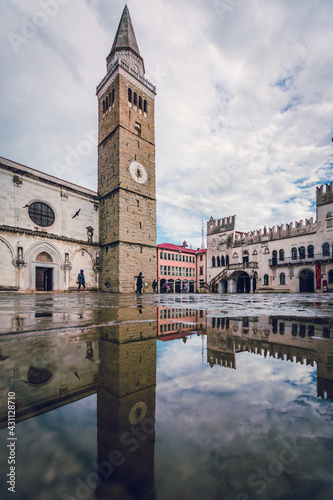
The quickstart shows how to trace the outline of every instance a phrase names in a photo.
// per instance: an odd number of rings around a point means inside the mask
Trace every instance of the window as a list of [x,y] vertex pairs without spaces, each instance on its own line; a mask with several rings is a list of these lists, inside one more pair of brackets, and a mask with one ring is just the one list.
[[203,267],[200,267],[199,270],[199,275],[202,276],[203,276]]
[[216,266],[219,267],[220,267],[221,263],[220,262],[220,258],[218,255],[216,261]]
[[105,101],[106,100],[103,100],[103,112],[104,114],[106,110]]
[[269,277],[266,273],[264,276],[264,284],[266,287],[269,283]]
[[146,100],[144,100],[144,113],[148,114],[148,104]]
[[171,260],[170,255],[170,253],[168,253],[168,260]]
[[203,255],[200,255],[200,261],[204,260],[203,259]]
[[114,104],[115,100],[115,89],[113,89],[112,92],[112,104]]
[[128,102],[132,103],[132,92],[131,88],[128,88]]
[[305,247],[303,246],[299,248],[299,258],[301,259],[305,259]]
[[139,96],[139,108],[141,111],[143,107],[142,98],[143,97]]
[[37,225],[42,227],[46,227],[50,226],[54,223],[55,217],[53,210],[49,206],[45,204],[40,202],[35,202],[37,203],[32,203],[29,207],[28,212],[30,219]]
[[314,247],[313,245],[309,245],[307,250],[308,254],[308,258],[314,258]]
[[225,266],[225,258],[222,254],[221,261],[221,266]]
[[328,283],[331,283],[329,284],[333,283],[333,270],[330,270],[328,274]]
[[212,267],[215,267],[215,257],[212,257]]
[[304,338],[306,333],[306,325],[304,324],[300,324],[299,332],[299,336],[302,338]]
[[108,96],[107,98],[106,96],[106,110],[108,110],[109,106]]
[[310,337],[314,336],[314,325],[309,325],[308,328],[308,336]]
[[277,265],[277,252],[275,249],[272,253],[272,265],[275,266]]
[[163,252],[160,252],[160,258],[163,259]]
[[330,254],[330,252],[329,243],[324,243],[322,248],[322,252],[323,256],[329,256]]
[[282,248],[279,252],[279,259],[280,261],[284,261],[284,251]]
[[178,254],[176,254],[176,261],[178,261]]
[[229,257],[227,254],[226,259],[226,266],[230,265],[229,264]]
[[167,257],[167,254],[165,252],[164,254],[164,258],[166,261]]
[[285,273],[281,273],[280,276],[280,285],[285,285],[286,283],[286,277]]
[[164,275],[167,275],[167,266],[164,266]]
[[188,256],[186,256],[186,262],[188,262]]
[[137,106],[137,94],[135,91],[133,97],[133,102],[134,106]]
[[163,265],[160,265],[160,275],[163,275]]
[[292,334],[293,336],[297,336],[298,332],[298,328],[297,324],[292,324]]
[[172,259],[174,262],[175,258],[174,260],[175,255],[173,253],[172,255]]
[[297,260],[297,248],[292,248],[292,253],[291,251],[292,256],[292,260]]
[[279,327],[279,332],[282,336],[285,332],[285,324],[284,322],[280,322]]

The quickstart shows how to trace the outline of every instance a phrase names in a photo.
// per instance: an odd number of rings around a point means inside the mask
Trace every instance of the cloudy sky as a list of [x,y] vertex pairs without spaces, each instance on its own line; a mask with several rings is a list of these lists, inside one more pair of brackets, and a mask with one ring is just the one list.
[[[185,239],[194,247],[201,246],[201,221],[237,214],[237,230],[251,230],[315,216],[315,186],[332,180],[333,134],[332,116],[333,106],[332,78],[333,14],[331,0],[183,0],[127,0],[141,53],[145,60],[147,78],[157,86],[156,115],[158,225],[158,243],[165,241],[180,243]],[[0,155],[83,186],[96,190],[97,159],[96,140],[97,121],[96,86],[105,74],[105,60],[110,50],[125,2],[120,0],[0,0],[1,16],[0,49],[1,76],[0,85]]]

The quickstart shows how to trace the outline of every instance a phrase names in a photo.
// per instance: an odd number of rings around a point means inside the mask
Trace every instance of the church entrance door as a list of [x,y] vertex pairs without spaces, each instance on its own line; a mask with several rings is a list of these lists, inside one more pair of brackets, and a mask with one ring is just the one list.
[[52,291],[53,289],[53,268],[36,267],[36,290],[39,291]]

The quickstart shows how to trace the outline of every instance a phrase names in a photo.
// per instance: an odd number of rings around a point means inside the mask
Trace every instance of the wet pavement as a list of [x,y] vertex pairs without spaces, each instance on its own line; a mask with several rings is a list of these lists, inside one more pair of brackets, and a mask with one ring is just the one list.
[[[262,295],[158,295],[58,294],[10,294],[0,293],[0,385],[1,397],[0,422],[1,498],[21,500],[128,499],[195,500],[306,499],[325,500],[331,498],[333,479],[331,465],[333,458],[333,298],[332,294]],[[15,401],[15,419],[8,414],[8,400]]]

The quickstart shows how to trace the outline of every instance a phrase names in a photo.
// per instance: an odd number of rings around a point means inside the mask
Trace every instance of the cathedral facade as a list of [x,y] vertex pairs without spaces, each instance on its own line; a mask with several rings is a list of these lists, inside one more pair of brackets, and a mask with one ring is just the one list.
[[316,221],[311,219],[270,228],[265,228],[258,231],[244,232],[236,231],[236,215],[216,220],[212,217],[207,224],[207,285],[211,291],[219,293],[267,293],[274,292],[295,293],[302,292],[317,293],[333,291],[333,182],[316,188]]
[[84,269],[88,289],[122,293],[133,292],[139,271],[143,273],[145,291],[152,291],[151,285],[156,276],[156,219],[154,103],[156,89],[145,77],[144,62],[139,50],[127,5],[123,12],[111,51],[107,59],[107,73],[97,88],[98,110],[98,193],[89,190],[0,157],[1,195],[0,218],[0,250],[2,265],[0,271],[0,290],[41,291],[66,291],[77,288],[77,274]]

